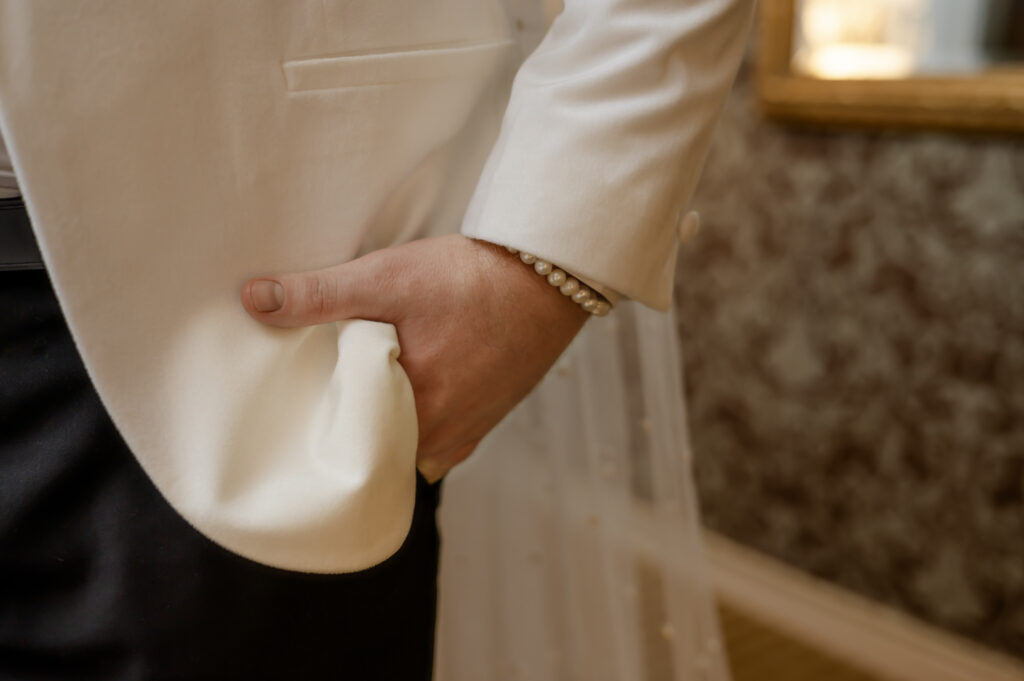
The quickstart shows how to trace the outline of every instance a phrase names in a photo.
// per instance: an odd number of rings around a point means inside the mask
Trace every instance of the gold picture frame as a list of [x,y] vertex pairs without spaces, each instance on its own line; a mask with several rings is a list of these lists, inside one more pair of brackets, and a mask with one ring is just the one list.
[[1024,67],[999,68],[968,76],[938,77],[918,77],[896,80],[826,80],[802,75],[791,69],[795,0],[760,0],[757,46],[756,85],[762,108],[769,117],[828,126],[832,125],[931,128],[1024,133]]

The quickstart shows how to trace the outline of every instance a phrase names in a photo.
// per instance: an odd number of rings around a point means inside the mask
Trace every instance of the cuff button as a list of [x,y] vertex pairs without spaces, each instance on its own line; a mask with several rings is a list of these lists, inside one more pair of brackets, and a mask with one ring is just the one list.
[[688,243],[696,237],[700,229],[700,217],[698,211],[689,211],[684,215],[680,221],[678,229],[678,237],[681,243]]

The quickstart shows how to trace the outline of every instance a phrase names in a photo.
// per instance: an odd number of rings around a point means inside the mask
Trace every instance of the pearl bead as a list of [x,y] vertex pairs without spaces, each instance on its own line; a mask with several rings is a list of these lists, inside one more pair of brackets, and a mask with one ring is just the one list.
[[579,290],[572,295],[572,300],[577,303],[581,304],[588,300],[591,296],[591,292],[588,288],[581,286]]
[[580,283],[574,278],[569,277],[565,283],[560,286],[560,292],[564,295],[571,296],[579,290]]
[[535,272],[545,277],[550,285],[557,287],[563,295],[570,297],[572,301],[580,305],[587,312],[596,316],[605,316],[610,312],[611,306],[599,296],[563,270],[559,269],[553,264],[529,253],[518,251],[510,247],[505,247],[510,254],[518,254],[519,258],[523,263],[533,266]]

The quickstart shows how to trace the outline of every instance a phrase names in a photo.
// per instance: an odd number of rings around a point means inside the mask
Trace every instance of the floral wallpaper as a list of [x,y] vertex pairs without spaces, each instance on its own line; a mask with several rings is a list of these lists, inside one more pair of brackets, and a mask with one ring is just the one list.
[[707,526],[805,570],[958,633],[1024,658],[1024,142],[1017,139],[920,132],[804,131],[764,120],[758,110],[749,73],[743,72],[723,116],[693,207],[701,212],[703,228],[683,249],[678,268],[676,296],[698,479]]

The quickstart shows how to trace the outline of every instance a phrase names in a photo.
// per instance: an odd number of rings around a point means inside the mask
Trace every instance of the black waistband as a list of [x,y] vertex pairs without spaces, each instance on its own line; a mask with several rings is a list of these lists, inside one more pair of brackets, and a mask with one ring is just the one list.
[[26,209],[20,197],[0,199],[0,271],[42,269],[44,265],[34,236]]

